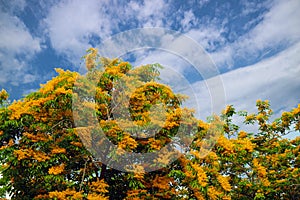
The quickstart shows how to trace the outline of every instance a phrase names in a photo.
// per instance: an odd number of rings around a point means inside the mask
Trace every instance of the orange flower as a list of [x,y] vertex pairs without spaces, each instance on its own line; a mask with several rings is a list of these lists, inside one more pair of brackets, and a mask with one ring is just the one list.
[[28,158],[28,152],[25,150],[14,150],[14,154],[18,157],[17,158],[19,161],[24,159]]
[[161,144],[159,140],[155,140],[154,138],[150,138],[149,140],[150,146],[152,149],[160,150],[161,148]]
[[225,191],[230,191],[231,189],[231,185],[229,184],[228,177],[225,177],[221,175],[220,174],[217,178],[218,181],[222,187]]
[[0,103],[1,101],[1,100],[5,100],[8,99],[8,95],[9,96],[6,90],[2,89],[0,92]]
[[134,139],[128,135],[125,135],[121,142],[119,142],[118,146],[123,149],[126,149],[127,147],[131,149],[132,149],[136,148],[138,144],[135,139]]
[[65,148],[61,148],[57,147],[59,148],[52,149],[51,153],[55,154],[66,153],[66,149]]
[[258,173],[258,176],[261,177],[265,177],[267,173],[266,168],[264,167],[260,164],[259,163],[257,159],[254,159],[253,162],[254,167]]
[[238,133],[238,137],[241,138],[246,138],[247,136],[247,132],[243,131],[241,131]]
[[51,174],[56,175],[60,174],[64,171],[65,165],[63,164],[60,165],[51,167],[50,169],[49,167],[48,173]]
[[209,195],[210,199],[215,200],[217,200],[219,195],[223,193],[217,190],[216,189],[215,187],[211,186],[209,187],[208,188],[208,197]]
[[203,187],[205,187],[207,184],[207,176],[204,170],[203,171],[203,167],[202,167],[198,164],[191,163],[192,168],[193,167],[197,174],[197,179],[199,184]]

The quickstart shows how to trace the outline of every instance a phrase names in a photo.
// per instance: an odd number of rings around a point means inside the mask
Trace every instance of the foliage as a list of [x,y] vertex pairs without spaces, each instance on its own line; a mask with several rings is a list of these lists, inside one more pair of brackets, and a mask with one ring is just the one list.
[[[280,118],[273,121],[270,120],[272,112],[268,101],[257,100],[258,113],[236,112],[233,106],[227,106],[219,117],[215,116],[208,123],[194,118],[193,111],[179,107],[186,97],[174,93],[168,86],[158,83],[160,65],[156,64],[134,68],[127,62],[117,59],[100,58],[96,49],[90,49],[84,57],[88,71],[84,79],[79,73],[56,69],[58,75],[44,85],[37,91],[28,95],[22,99],[9,104],[7,91],[1,90],[0,95],[0,157],[1,161],[0,196],[4,197],[7,191],[14,199],[299,199],[300,183],[300,137],[288,140],[282,137],[294,131],[298,133],[300,129],[300,104],[290,112],[284,112]],[[155,159],[155,166],[161,166],[159,170],[148,172],[153,166],[132,164],[131,169],[126,172],[110,168],[107,164],[125,152],[142,153],[149,153],[162,150],[173,139],[175,145],[179,145],[186,155],[180,155],[176,152],[161,154]],[[106,137],[117,147],[118,151],[104,156],[106,162],[100,162],[88,149],[94,145],[107,145],[101,139],[94,138],[91,127],[77,127],[72,117],[77,117],[88,124],[84,109],[94,109],[98,121]],[[236,115],[243,117],[245,126],[258,127],[257,132],[251,133],[241,130],[239,126],[233,123],[233,119]],[[72,110],[72,101],[79,101],[84,107],[83,110]],[[183,127],[183,137],[187,140],[179,140],[177,133]],[[90,90],[95,90],[95,99],[89,99]],[[76,97],[76,93],[88,94]],[[180,157],[170,163],[173,157]],[[119,117],[128,114],[129,118]],[[90,83],[96,83],[93,88]]]

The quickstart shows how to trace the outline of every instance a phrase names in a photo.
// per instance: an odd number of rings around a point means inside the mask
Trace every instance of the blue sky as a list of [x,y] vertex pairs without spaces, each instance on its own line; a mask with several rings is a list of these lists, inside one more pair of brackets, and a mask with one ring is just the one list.
[[[39,88],[40,83],[44,83],[56,74],[54,68],[58,67],[75,71],[82,71],[81,56],[85,54],[85,50],[92,46],[98,47],[101,42],[119,33],[136,28],[157,27],[169,29],[180,32],[195,41],[204,48],[219,70],[225,94],[226,104],[233,104],[239,109],[254,111],[256,99],[269,99],[272,107],[276,113],[291,109],[299,103],[300,95],[300,0],[263,1],[257,0],[250,1],[244,0],[228,1],[206,0],[179,0],[175,1],[161,0],[143,1],[91,0],[85,1],[75,0],[71,1],[47,0],[36,1],[30,0],[0,0],[0,88],[5,88],[10,94],[12,99],[19,99],[24,95]],[[190,72],[190,81],[195,95],[199,100],[203,116],[209,115],[211,107],[211,95],[207,89],[207,82],[214,81],[213,77],[207,80],[195,77]],[[178,73],[184,73],[184,64],[180,64],[169,56],[156,52],[146,53],[142,50],[134,52],[134,64],[161,62],[176,68]]]

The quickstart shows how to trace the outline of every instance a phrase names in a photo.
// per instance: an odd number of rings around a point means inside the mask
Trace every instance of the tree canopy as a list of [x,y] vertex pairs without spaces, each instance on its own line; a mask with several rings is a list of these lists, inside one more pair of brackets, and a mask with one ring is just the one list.
[[[88,71],[86,75],[60,69],[56,69],[58,75],[42,85],[39,90],[28,95],[22,99],[11,103],[7,102],[8,94],[4,89],[0,93],[0,158],[1,162],[0,197],[5,198],[6,192],[14,199],[300,199],[300,137],[289,139],[282,137],[292,132],[300,132],[300,105],[288,112],[283,112],[279,119],[270,120],[273,113],[268,101],[256,101],[257,113],[237,112],[232,105],[228,105],[219,116],[214,116],[205,122],[196,118],[192,110],[180,106],[187,97],[173,92],[171,88],[158,82],[160,64],[152,64],[134,68],[130,63],[117,59],[100,58],[96,49],[91,48],[84,57]],[[235,116],[243,117],[245,126],[258,127],[256,132],[246,132],[232,122]],[[151,159],[143,157],[135,157],[132,155],[150,155]],[[101,128],[101,133],[97,132],[97,128]]]

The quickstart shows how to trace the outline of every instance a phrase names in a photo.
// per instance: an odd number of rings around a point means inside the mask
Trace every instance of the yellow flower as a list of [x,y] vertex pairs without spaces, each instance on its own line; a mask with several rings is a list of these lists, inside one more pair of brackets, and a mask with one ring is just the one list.
[[161,144],[159,140],[155,140],[154,138],[150,138],[149,140],[150,146],[152,149],[160,150],[161,148]]
[[231,186],[228,180],[228,177],[225,177],[221,175],[220,174],[217,178],[218,181],[222,187],[225,191],[229,191],[231,190]]
[[255,114],[249,114],[251,115],[247,115],[245,119],[246,121],[250,121],[255,119]]
[[36,160],[39,162],[42,162],[47,160],[50,159],[49,156],[47,156],[44,152],[36,151],[31,151],[31,156]]
[[101,194],[89,193],[87,197],[88,200],[108,200],[108,197],[105,197],[102,195]]
[[82,147],[82,143],[80,142],[71,141],[73,142],[69,143],[74,146],[81,147]]
[[208,188],[208,196],[211,197],[209,198],[213,200],[217,200],[219,195],[223,193],[218,191],[217,191],[215,187],[211,186]]
[[223,109],[223,114],[225,115],[232,111],[234,111],[234,107],[233,109],[232,105],[227,105],[225,109],[224,111]]
[[293,109],[292,111],[293,115],[297,115],[300,114],[300,104],[298,104],[298,107]]
[[66,198],[66,194],[64,192],[52,191],[54,192],[49,192],[49,197],[52,198],[56,198],[60,200],[62,200]]
[[197,190],[195,190],[193,191],[195,196],[197,199],[198,200],[205,200],[205,199],[201,193]]
[[196,164],[192,163],[191,165],[195,170],[197,174],[197,179],[199,184],[203,187],[205,187],[207,184],[207,176],[205,172],[202,167],[198,164]]
[[63,164],[60,165],[51,167],[48,171],[49,174],[57,175],[62,173],[64,171],[65,165]]
[[12,115],[11,113],[10,119],[19,119],[23,113],[24,114],[29,113],[28,110],[28,105],[27,105],[23,102],[19,101],[15,101],[7,108],[12,111]]
[[266,116],[261,113],[259,113],[256,117],[257,120],[261,122],[264,121],[264,117]]
[[246,138],[247,136],[247,132],[243,131],[241,131],[238,133],[238,137],[241,138]]
[[209,124],[201,120],[199,120],[198,123],[198,127],[204,130],[208,130],[209,128]]
[[82,199],[83,197],[82,193],[81,192],[77,192],[74,190],[66,189],[68,190],[60,191],[55,191],[49,192],[49,196],[51,199],[55,199],[62,200],[69,199],[71,196],[71,199],[76,199],[74,200]]
[[103,194],[108,192],[108,190],[106,189],[108,186],[107,182],[106,184],[105,182],[102,178],[101,180],[98,180],[93,182],[89,184],[90,190],[90,192],[94,192],[98,194]]
[[248,152],[252,152],[254,150],[255,146],[255,144],[251,142],[251,140],[247,138],[243,138],[245,139],[240,139],[236,140],[236,144],[239,144],[241,146],[239,150],[247,150]]
[[126,149],[127,147],[131,149],[132,149],[136,148],[138,144],[135,139],[134,139],[128,135],[125,135],[121,142],[119,142],[118,146],[123,149]]
[[170,187],[170,178],[165,177],[161,177],[157,175],[156,176],[154,180],[153,179],[153,183],[152,187],[156,187],[163,190],[168,190]]
[[8,95],[9,96],[6,90],[2,89],[0,92],[0,103],[1,101],[1,100],[5,100],[8,99]]
[[19,161],[24,159],[28,158],[28,154],[26,150],[14,150],[14,154],[18,157],[17,158]]
[[253,162],[254,167],[258,173],[258,176],[261,177],[265,177],[267,173],[266,168],[264,167],[260,164],[259,164],[257,159],[254,159]]
[[52,149],[51,153],[55,154],[66,153],[66,149],[65,148],[61,148],[57,147],[59,148]]
[[228,139],[223,136],[222,136],[220,137],[219,137],[217,142],[218,142],[219,145],[225,149],[225,153],[233,153],[234,151],[234,145],[231,140]]
[[74,192],[72,199],[82,199],[83,198],[83,194],[82,196],[81,192],[76,192],[75,194]]
[[268,179],[267,178],[263,178],[262,180],[261,178],[262,185],[267,187],[271,185]]

